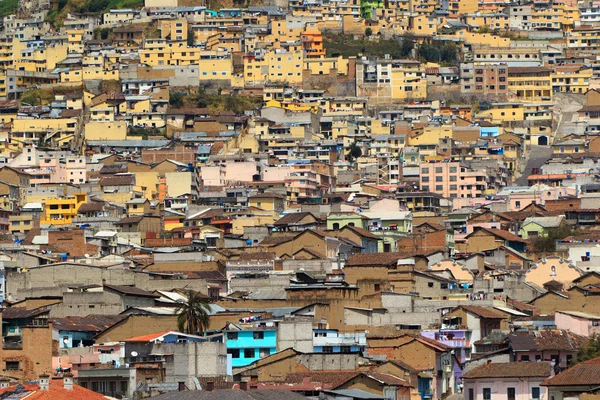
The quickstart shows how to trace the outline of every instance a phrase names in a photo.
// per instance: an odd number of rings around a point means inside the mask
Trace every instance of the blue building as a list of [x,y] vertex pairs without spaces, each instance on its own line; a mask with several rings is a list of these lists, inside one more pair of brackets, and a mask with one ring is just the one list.
[[249,365],[253,362],[270,355],[276,352],[277,342],[276,330],[256,329],[251,329],[247,330],[225,330],[227,353],[231,355],[232,361],[232,367],[241,367]]
[[340,333],[336,330],[332,329],[313,329],[313,351],[316,353],[338,353],[361,352],[366,349],[366,335],[364,332],[354,333]]

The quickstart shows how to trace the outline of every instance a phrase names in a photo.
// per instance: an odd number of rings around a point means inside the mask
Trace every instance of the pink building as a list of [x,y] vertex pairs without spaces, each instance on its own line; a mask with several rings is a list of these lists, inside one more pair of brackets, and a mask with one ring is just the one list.
[[487,188],[487,177],[485,171],[474,171],[460,165],[460,162],[431,162],[420,165],[420,186],[422,190],[440,194],[446,198],[456,199],[465,198],[476,198],[483,197]]
[[556,311],[555,316],[555,321],[557,328],[567,330],[575,334],[587,337],[589,337],[600,333],[600,315],[594,315],[582,312],[568,311]]
[[463,395],[465,400],[548,400],[547,388],[540,384],[554,375],[554,370],[551,362],[494,363],[489,362],[473,369],[463,375]]

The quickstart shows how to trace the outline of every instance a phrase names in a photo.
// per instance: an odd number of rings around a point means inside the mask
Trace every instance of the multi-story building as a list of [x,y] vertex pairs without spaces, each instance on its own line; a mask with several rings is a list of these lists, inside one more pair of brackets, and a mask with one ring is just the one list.
[[241,367],[246,366],[254,362],[270,355],[276,352],[277,344],[277,331],[274,329],[251,329],[243,330],[229,330],[225,331],[226,339],[227,352],[232,358],[232,367]]
[[427,95],[427,81],[425,76],[425,72],[418,61],[405,60],[379,59],[377,60],[362,60],[357,62],[356,67],[356,95],[362,97],[367,97],[371,103],[387,103],[412,100],[425,99]]
[[438,193],[446,198],[475,198],[482,197],[487,190],[486,171],[473,171],[463,166],[458,162],[429,162],[431,163],[421,164],[420,171],[420,186],[422,191]]
[[517,101],[530,102],[552,101],[552,69],[548,67],[510,67],[508,70],[508,84],[510,93]]
[[508,95],[508,66],[506,63],[492,64],[486,64],[479,62],[473,63],[461,63],[460,68],[460,73],[461,93],[466,94],[499,95]]
[[345,333],[341,333],[337,330],[331,329],[313,329],[313,344],[314,352],[319,353],[340,353],[361,352],[365,351],[367,344],[365,332]]

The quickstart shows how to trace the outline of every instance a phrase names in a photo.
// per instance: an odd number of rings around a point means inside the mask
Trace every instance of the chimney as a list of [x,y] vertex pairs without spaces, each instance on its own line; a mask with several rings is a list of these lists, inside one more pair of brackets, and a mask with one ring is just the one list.
[[47,374],[41,374],[39,377],[39,382],[40,390],[46,391],[50,389],[49,388],[50,376]]
[[214,381],[208,381],[206,384],[206,388],[205,390],[209,392],[215,391],[214,390]]
[[64,389],[69,390],[73,390],[73,374],[69,373],[65,373],[63,376],[63,385]]
[[9,386],[10,386],[10,379],[5,377],[1,377],[3,378],[0,378],[0,389],[3,389]]
[[241,391],[248,391],[249,387],[249,383],[246,381],[242,381],[239,386]]

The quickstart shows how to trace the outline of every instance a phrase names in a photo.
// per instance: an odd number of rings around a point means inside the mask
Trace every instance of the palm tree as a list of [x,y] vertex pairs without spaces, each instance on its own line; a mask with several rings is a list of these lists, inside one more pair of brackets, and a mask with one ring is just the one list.
[[209,317],[210,308],[203,298],[196,292],[189,290],[187,297],[187,301],[181,301],[176,311],[179,331],[194,334],[199,334],[208,329],[210,324]]

